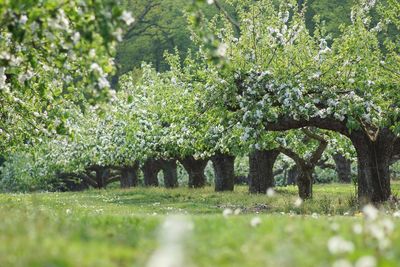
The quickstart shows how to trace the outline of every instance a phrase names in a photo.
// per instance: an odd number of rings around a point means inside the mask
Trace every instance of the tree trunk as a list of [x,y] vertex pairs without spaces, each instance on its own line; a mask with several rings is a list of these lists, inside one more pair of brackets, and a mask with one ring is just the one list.
[[139,164],[137,163],[136,162],[133,166],[125,167],[124,166],[121,170],[120,184],[121,188],[127,188],[137,186],[138,182],[138,173]]
[[147,159],[143,165],[142,169],[144,177],[144,182],[145,186],[155,186],[155,187],[159,186],[158,175],[159,172],[161,168],[159,163],[158,160],[153,159],[149,158],[151,159]]
[[197,188],[204,187],[206,182],[206,178],[204,174],[205,167],[207,166],[208,160],[202,159],[196,159],[192,156],[189,156],[184,158],[179,160],[179,161],[183,166],[189,176],[189,182],[188,184],[190,188]]
[[374,141],[371,140],[364,132],[358,131],[353,132],[351,136],[352,141],[357,153],[358,169],[358,175],[357,179],[358,185],[358,197],[361,202],[380,202],[388,200],[391,194],[390,177],[389,167],[395,138],[394,134],[387,129],[382,129]]
[[214,169],[215,177],[215,191],[219,192],[220,191],[233,191],[234,187],[235,174],[234,173],[234,165],[235,157],[230,155],[222,154],[216,154],[216,155],[212,157],[212,161]]
[[94,171],[96,172],[96,176],[97,188],[100,189],[105,188],[107,184],[107,181],[110,175],[110,170],[107,168],[103,167],[99,167]]
[[171,160],[163,160],[161,163],[164,176],[164,183],[166,188],[173,188],[178,187],[178,179],[177,168],[177,164],[175,159]]
[[266,193],[267,189],[274,186],[274,178],[273,167],[276,160],[279,154],[279,151],[273,150],[255,150],[254,152],[250,153],[249,158],[249,193]]
[[308,199],[312,198],[313,194],[312,190],[313,184],[313,178],[312,176],[313,172],[313,168],[301,168],[299,167],[300,172],[298,176],[297,177],[297,181],[299,197],[302,199]]
[[338,153],[332,156],[335,162],[335,168],[338,175],[339,181],[339,182],[344,183],[351,183],[351,161],[343,156],[343,155]]
[[287,176],[287,185],[295,185],[297,183],[298,173],[299,173],[297,165],[293,165],[289,170]]

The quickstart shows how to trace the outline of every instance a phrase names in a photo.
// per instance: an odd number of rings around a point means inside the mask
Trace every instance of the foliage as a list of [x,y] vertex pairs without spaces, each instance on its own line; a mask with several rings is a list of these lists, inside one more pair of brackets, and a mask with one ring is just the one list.
[[69,114],[62,109],[71,102],[80,103],[85,99],[98,100],[107,95],[107,90],[102,90],[110,86],[107,80],[107,75],[113,72],[113,63],[111,57],[115,50],[115,41],[121,38],[123,32],[121,28],[126,23],[131,23],[132,19],[129,13],[123,12],[115,2],[106,0],[90,1],[65,1],[61,2],[32,0],[28,1],[13,1],[5,0],[0,3],[1,26],[0,45],[0,100],[2,104],[0,108],[0,144],[2,148],[7,145],[23,142],[28,143],[32,142],[32,135],[52,136],[58,133],[65,133],[64,125]]

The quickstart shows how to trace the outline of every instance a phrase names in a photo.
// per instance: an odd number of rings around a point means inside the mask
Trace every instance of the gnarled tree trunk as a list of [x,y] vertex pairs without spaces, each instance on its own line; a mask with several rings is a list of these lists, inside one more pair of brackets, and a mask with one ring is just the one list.
[[358,183],[358,196],[359,200],[364,201],[380,202],[388,200],[391,194],[390,177],[390,173],[389,169],[390,163],[392,157],[393,147],[396,139],[394,134],[389,129],[382,129],[372,141],[364,132],[358,131],[353,132],[350,137],[357,152],[358,170],[358,175],[357,179]]
[[144,177],[144,182],[145,186],[155,186],[155,187],[159,186],[158,175],[159,172],[161,168],[158,160],[150,158],[145,161],[142,167],[142,169]]
[[299,197],[302,199],[309,199],[313,197],[313,189],[312,191],[313,185],[313,176],[312,176],[314,169],[312,166],[300,166],[299,169],[299,173],[297,177],[297,182]]
[[206,165],[207,167],[208,160],[204,159],[196,159],[192,156],[189,156],[178,160],[181,163],[188,174],[189,178],[189,182],[188,184],[190,188],[197,188],[204,187],[206,182],[206,178],[204,172]]
[[164,183],[166,188],[174,188],[178,186],[178,179],[177,168],[177,164],[175,159],[170,159],[172,160],[162,160],[161,163],[161,167],[163,171],[164,177]]
[[120,183],[121,188],[127,188],[137,186],[138,182],[138,172],[139,164],[140,163],[136,162],[131,166],[125,166],[121,168],[121,172]]
[[96,175],[97,188],[99,189],[104,188],[106,187],[108,183],[107,183],[110,176],[110,171],[108,168],[104,167],[99,167],[95,169]]
[[233,191],[234,187],[235,176],[234,171],[234,165],[235,157],[230,155],[222,154],[216,154],[211,159],[213,164],[215,176],[215,191],[219,192],[220,191]]
[[351,183],[351,160],[348,159],[343,156],[342,154],[338,153],[332,156],[335,162],[335,168],[338,175],[339,181],[339,182],[344,183]]
[[266,193],[267,189],[274,186],[274,178],[273,167],[276,160],[280,152],[276,150],[256,150],[251,152],[249,156],[249,193]]

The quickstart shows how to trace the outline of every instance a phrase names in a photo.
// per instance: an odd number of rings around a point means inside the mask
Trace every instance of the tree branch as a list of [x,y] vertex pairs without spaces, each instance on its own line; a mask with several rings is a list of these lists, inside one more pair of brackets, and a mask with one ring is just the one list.
[[224,8],[218,0],[214,0],[214,4],[216,7],[225,17],[232,25],[234,27],[236,32],[239,37],[241,34],[240,24],[231,16],[230,15]]
[[304,119],[300,120],[296,120],[287,116],[283,116],[279,118],[274,122],[264,122],[264,126],[267,131],[284,131],[294,129],[298,129],[309,126],[317,127],[318,128],[338,132],[346,136],[350,136],[350,133],[346,126],[346,120],[342,121],[329,117],[325,118],[315,117],[308,120]]

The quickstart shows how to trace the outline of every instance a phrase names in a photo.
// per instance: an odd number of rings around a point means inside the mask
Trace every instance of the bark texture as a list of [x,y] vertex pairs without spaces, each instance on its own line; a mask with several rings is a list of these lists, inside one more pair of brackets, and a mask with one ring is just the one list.
[[298,173],[298,169],[296,165],[292,167],[291,167],[288,172],[287,177],[287,182],[285,182],[289,185],[296,185],[297,181]]
[[249,193],[263,193],[265,194],[268,188],[273,187],[275,182],[274,177],[273,167],[276,160],[280,152],[276,150],[256,150],[249,154]]
[[120,183],[121,188],[127,188],[137,186],[138,182],[138,175],[139,163],[137,162],[130,166],[125,166],[121,168],[121,172]]
[[233,191],[234,189],[235,174],[234,173],[234,165],[235,157],[230,155],[222,154],[217,154],[212,157],[212,161],[214,169],[215,177],[215,191],[219,192],[222,191]]
[[338,153],[338,154],[333,155],[333,158],[335,162],[335,169],[338,175],[339,181],[339,182],[344,183],[351,183],[351,160],[350,160],[346,158],[341,154]]
[[152,186],[157,187],[159,186],[158,175],[158,174],[161,169],[161,167],[158,160],[149,158],[145,161],[142,167],[142,169],[144,177],[144,182],[145,186]]
[[314,181],[313,176],[314,168],[311,166],[303,166],[298,169],[302,169],[297,177],[297,181],[299,197],[302,199],[307,199],[312,198],[313,194],[313,183]]
[[391,194],[390,177],[390,173],[389,168],[394,146],[396,139],[395,135],[388,129],[383,129],[374,137],[369,136],[361,131],[353,132],[350,138],[357,152],[358,170],[358,175],[357,179],[358,185],[358,197],[361,202],[380,202],[388,200]]
[[163,172],[164,176],[164,183],[166,188],[173,188],[178,187],[178,180],[177,167],[177,163],[175,159],[170,159],[172,160],[162,160],[160,164],[161,164],[161,168]]
[[204,172],[206,165],[207,167],[208,160],[204,159],[196,159],[192,156],[189,156],[178,160],[182,165],[187,173],[188,173],[189,179],[189,180],[188,184],[189,188],[197,188],[204,187],[206,183],[206,178]]

